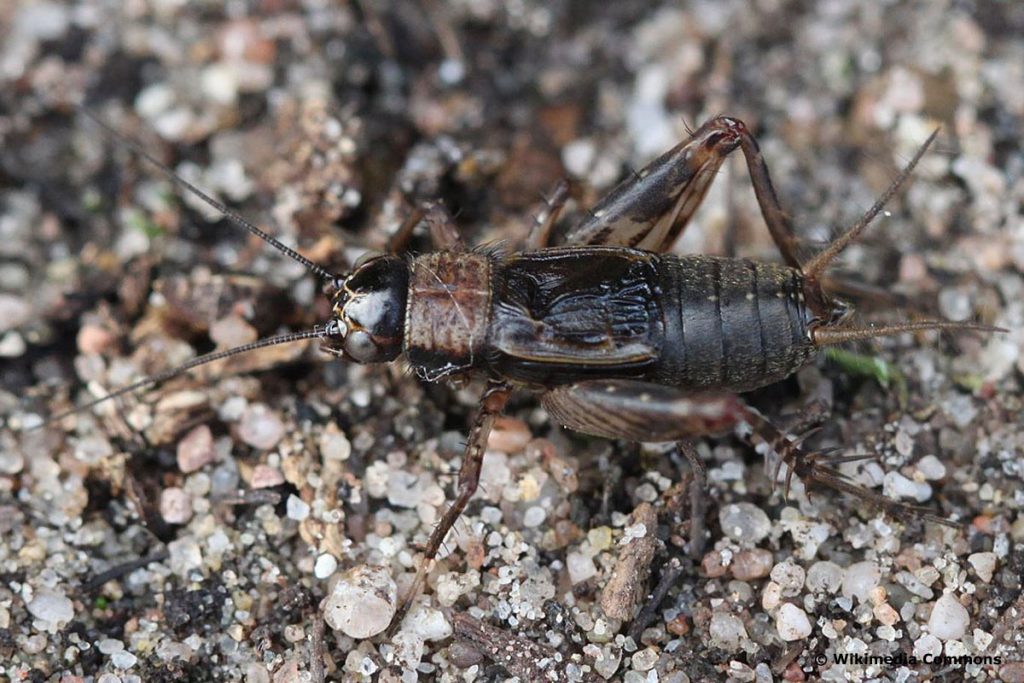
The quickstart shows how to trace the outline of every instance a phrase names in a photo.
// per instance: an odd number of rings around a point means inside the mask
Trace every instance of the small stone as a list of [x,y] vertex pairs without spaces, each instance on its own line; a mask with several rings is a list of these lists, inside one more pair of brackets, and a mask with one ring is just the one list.
[[335,585],[323,608],[325,620],[332,629],[340,631],[352,638],[363,639],[371,637],[385,630],[395,613],[397,602],[397,587],[389,572],[384,567],[359,565],[347,571]]
[[215,321],[210,325],[209,336],[220,348],[232,348],[255,341],[258,337],[258,331],[238,315],[229,315],[225,317]]
[[298,496],[290,494],[286,502],[286,513],[288,518],[297,521],[303,521],[310,515],[310,506]]
[[124,650],[124,644],[121,640],[112,638],[105,638],[96,645],[99,652],[105,655],[109,655]]
[[776,564],[772,569],[770,574],[773,581],[779,584],[782,592],[783,596],[791,597],[799,594],[803,587],[806,576],[806,572],[801,566],[794,563],[790,560]]
[[268,465],[262,464],[258,464],[253,469],[250,485],[253,489],[266,488],[271,488],[283,484],[285,481],[283,474],[277,469]]
[[750,581],[766,577],[772,569],[774,559],[771,552],[765,549],[755,548],[737,553],[731,565],[732,574],[735,579],[742,581]]
[[535,528],[541,525],[546,518],[547,514],[544,508],[539,506],[533,506],[528,508],[523,518],[523,526],[527,528]]
[[782,593],[781,586],[777,583],[773,581],[769,581],[765,586],[762,593],[761,600],[762,608],[767,611],[775,609],[781,602]]
[[524,421],[504,416],[495,420],[492,430],[488,438],[487,449],[509,454],[515,454],[523,451],[532,438],[529,427]]
[[995,571],[997,560],[996,554],[991,552],[983,552],[979,553],[974,553],[968,556],[968,561],[972,566],[980,579],[986,583],[990,583]]
[[101,326],[92,324],[86,324],[81,327],[76,337],[76,341],[79,352],[83,354],[99,354],[109,349],[115,338],[111,332]]
[[351,455],[352,447],[348,438],[332,423],[322,434],[320,440],[320,449],[322,458],[327,461],[343,461],[348,459]]
[[736,616],[725,612],[717,611],[712,614],[709,630],[709,634],[712,646],[720,647],[725,650],[730,652],[739,651],[742,641],[749,638],[742,620]]
[[942,645],[938,638],[931,634],[924,634],[914,642],[913,655],[922,659],[927,655],[934,657],[940,654],[942,650]]
[[453,629],[443,613],[439,610],[421,605],[410,613],[403,623],[403,630],[412,632],[425,641],[438,641],[446,639],[452,635]]
[[811,634],[811,626],[808,616],[804,610],[791,603],[785,603],[779,609],[776,615],[776,628],[781,639],[788,642],[805,638]]
[[239,437],[247,444],[261,450],[268,450],[276,446],[284,434],[284,426],[277,414],[264,404],[255,403],[247,406],[239,422]]
[[808,570],[805,583],[810,590],[817,592],[822,592],[835,593],[840,590],[843,582],[844,574],[843,569],[833,562],[827,561],[820,561],[814,563]]
[[211,430],[207,425],[199,425],[186,434],[177,445],[177,461],[179,469],[185,474],[197,471],[214,460],[215,456],[214,442]]
[[720,512],[720,524],[723,532],[733,540],[744,545],[755,545],[766,537],[771,529],[771,523],[767,515],[762,509],[751,503],[736,503],[724,507]]
[[0,293],[0,333],[6,333],[7,331],[15,329],[27,323],[33,317],[33,310],[30,304],[22,299],[10,294]]
[[192,516],[192,496],[183,489],[176,487],[169,487],[161,492],[159,507],[162,518],[170,524],[186,524]]
[[872,561],[864,561],[850,565],[845,572],[842,584],[842,596],[849,598],[856,597],[859,601],[864,602],[868,601],[872,589],[879,584],[882,574],[881,569],[877,563]]
[[317,557],[314,566],[314,576],[319,579],[325,579],[331,576],[337,568],[338,563],[336,558],[332,555],[324,553]]
[[721,552],[715,550],[706,554],[702,560],[701,567],[705,574],[710,578],[717,578],[725,575],[728,569],[728,565],[725,558]]
[[923,503],[932,497],[932,487],[927,483],[914,481],[896,472],[891,471],[886,473],[883,482],[883,492],[887,497],[900,498],[909,498]]
[[648,647],[633,654],[631,658],[631,663],[634,670],[639,671],[648,671],[652,669],[658,661],[659,655],[657,651]]
[[923,457],[917,462],[916,467],[926,480],[935,481],[943,479],[946,475],[947,470],[944,464],[934,455],[929,454]]
[[591,578],[597,574],[597,570],[592,558],[588,555],[577,552],[569,552],[566,559],[566,564],[570,580],[574,584],[578,584]]
[[168,562],[172,572],[180,576],[185,576],[191,571],[201,567],[203,561],[201,548],[194,536],[186,536],[167,543],[167,548],[169,556]]
[[892,626],[898,622],[900,618],[899,614],[889,603],[881,603],[873,608],[873,615],[880,623],[886,626]]
[[136,665],[138,660],[136,656],[129,652],[125,651],[120,651],[111,655],[110,660],[113,666],[118,669],[129,669]]
[[46,630],[56,630],[61,628],[74,618],[74,606],[72,601],[66,597],[63,593],[53,589],[44,587],[37,590],[34,596],[27,606],[28,612],[37,619],[47,624]]
[[931,634],[943,641],[959,639],[965,634],[970,621],[968,611],[951,593],[945,593],[935,603],[928,624]]

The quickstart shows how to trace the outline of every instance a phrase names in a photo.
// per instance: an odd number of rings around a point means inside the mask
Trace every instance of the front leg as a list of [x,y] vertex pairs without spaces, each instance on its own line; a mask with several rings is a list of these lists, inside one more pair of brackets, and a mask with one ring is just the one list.
[[424,549],[424,557],[411,587],[393,618],[389,631],[393,631],[401,622],[416,596],[420,591],[443,543],[445,538],[465,509],[478,487],[483,459],[489,435],[495,420],[503,411],[512,390],[510,385],[502,383],[491,383],[483,394],[477,415],[468,436],[458,480],[456,497],[433,530]]

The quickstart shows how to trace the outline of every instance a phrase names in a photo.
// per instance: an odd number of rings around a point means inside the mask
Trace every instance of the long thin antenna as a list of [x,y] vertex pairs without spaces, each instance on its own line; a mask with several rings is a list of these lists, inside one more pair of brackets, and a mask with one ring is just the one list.
[[169,380],[199,366],[266,347],[315,338],[323,338],[332,336],[328,330],[319,329],[285,334],[267,338],[224,350],[204,354],[176,367],[145,378],[81,405],[49,417],[29,429],[35,430],[74,414],[88,410],[102,403]]
[[865,213],[860,220],[813,258],[804,266],[803,271],[805,277],[812,279],[817,277],[829,264],[836,257],[857,238],[882,210],[886,204],[905,182],[937,136],[939,129],[936,128],[882,195]]
[[324,280],[335,281],[339,278],[282,243],[224,205],[179,175],[144,149],[139,143],[117,131],[89,109],[79,105],[77,109],[100,127],[117,142],[127,147],[154,166],[171,181],[187,190],[220,213],[226,219],[259,238],[290,258],[301,264]]
[[985,332],[1007,332],[1006,329],[978,323],[946,321],[942,320],[927,320],[923,321],[908,322],[876,327],[871,326],[863,327],[829,327],[823,326],[812,330],[814,344],[818,346],[834,345],[856,340],[866,339],[914,331],[937,330],[974,331]]

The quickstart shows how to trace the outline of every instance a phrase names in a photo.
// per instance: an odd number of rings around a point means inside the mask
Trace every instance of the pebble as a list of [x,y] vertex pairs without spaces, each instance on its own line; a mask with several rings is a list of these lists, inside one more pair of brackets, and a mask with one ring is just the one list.
[[318,556],[314,564],[314,576],[319,579],[325,579],[329,577],[336,571],[338,564],[337,560],[333,555],[324,553]]
[[709,633],[712,646],[720,647],[725,650],[731,652],[736,651],[740,648],[742,641],[747,639],[748,635],[742,620],[736,616],[725,612],[715,611],[712,616],[709,628]]
[[851,564],[844,573],[842,584],[842,596],[849,598],[855,597],[862,602],[866,602],[869,598],[872,589],[879,584],[882,573],[877,563],[872,561],[865,561]]
[[541,525],[546,518],[547,514],[543,507],[537,506],[529,507],[523,517],[523,525],[527,528],[535,528]]
[[201,425],[194,428],[180,440],[177,446],[177,461],[179,469],[185,474],[197,471],[214,460],[215,454],[214,442],[211,430],[207,425]]
[[770,574],[773,581],[780,585],[783,596],[794,596],[800,593],[805,581],[806,573],[804,569],[790,560],[776,564],[772,569]]
[[264,404],[254,403],[247,406],[239,422],[239,437],[247,444],[257,449],[268,450],[276,446],[284,434],[284,425],[276,413]]
[[266,488],[271,488],[283,484],[285,481],[284,477],[280,470],[265,464],[258,464],[253,469],[250,485],[253,489]]
[[193,513],[191,494],[178,487],[168,487],[161,492],[159,507],[161,515],[165,521],[171,524],[183,524],[188,522]]
[[303,521],[310,515],[310,506],[298,496],[290,494],[286,502],[286,513],[288,518],[297,521]]
[[996,566],[997,558],[996,554],[991,552],[981,552],[979,553],[974,553],[968,556],[968,561],[972,566],[980,579],[986,583],[990,583],[994,574]]
[[56,630],[64,626],[74,618],[74,606],[72,601],[59,591],[44,587],[37,590],[35,595],[27,606],[28,612],[37,619],[47,624],[46,630]]
[[942,645],[938,638],[931,634],[924,634],[914,642],[913,653],[917,658],[922,658],[926,655],[937,656],[942,652]]
[[813,563],[807,572],[805,583],[810,590],[817,592],[821,592],[836,593],[842,586],[844,575],[843,569],[835,563],[828,561],[821,561]]
[[943,479],[946,475],[947,470],[944,464],[934,455],[928,454],[923,457],[917,462],[916,467],[926,480],[935,481]]
[[111,655],[110,660],[113,666],[118,669],[129,669],[136,665],[138,660],[136,656],[129,652],[125,651],[120,651]]
[[532,438],[529,427],[524,421],[504,416],[495,420],[492,430],[488,438],[487,448],[506,454],[515,454],[523,451]]
[[722,531],[733,540],[746,545],[755,545],[766,537],[771,529],[771,523],[766,513],[759,507],[750,503],[737,503],[725,506],[720,512],[719,518]]
[[107,350],[114,341],[115,337],[111,332],[99,325],[87,324],[81,327],[76,337],[76,342],[79,352],[83,354],[100,354]]
[[167,548],[169,556],[168,562],[172,572],[180,576],[186,576],[189,572],[202,566],[203,559],[201,549],[196,539],[192,536],[184,536],[168,543]]
[[791,603],[785,603],[779,609],[776,615],[776,628],[781,639],[788,642],[805,638],[811,634],[811,624],[805,611]]
[[389,572],[384,567],[359,565],[346,572],[336,584],[324,604],[324,617],[330,628],[356,639],[369,638],[385,630],[396,612],[397,602],[397,587]]
[[352,449],[351,443],[344,433],[338,430],[337,426],[332,423],[323,433],[320,438],[320,452],[324,460],[331,461],[345,461],[350,457]]
[[923,503],[932,497],[932,487],[927,483],[914,481],[897,472],[891,471],[886,473],[883,482],[883,492],[887,497],[900,498],[909,498]]
[[253,342],[258,338],[258,331],[238,315],[229,315],[213,322],[210,326],[209,333],[210,337],[219,347],[230,348]]
[[772,568],[774,560],[772,553],[766,549],[755,548],[737,553],[731,566],[732,574],[735,579],[742,581],[748,581],[762,578],[768,575]]
[[23,325],[31,319],[33,313],[30,305],[24,300],[9,294],[0,293],[0,333],[4,333],[17,328]]
[[999,680],[1005,683],[1024,683],[1024,661],[1005,663],[999,670]]
[[409,631],[415,634],[424,641],[439,641],[444,640],[451,636],[454,629],[440,610],[424,606],[420,606],[411,612],[403,622],[403,631]]
[[570,580],[574,584],[578,584],[591,578],[597,574],[597,570],[592,558],[588,555],[578,552],[569,552],[566,559],[566,564]]
[[969,624],[969,614],[965,607],[951,593],[945,593],[935,603],[928,624],[931,634],[943,641],[959,639],[965,634]]

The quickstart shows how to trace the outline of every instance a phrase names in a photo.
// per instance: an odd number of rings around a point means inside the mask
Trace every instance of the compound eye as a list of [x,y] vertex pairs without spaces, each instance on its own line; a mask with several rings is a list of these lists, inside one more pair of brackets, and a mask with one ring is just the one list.
[[370,334],[363,330],[356,330],[347,335],[345,342],[345,352],[352,358],[358,362],[368,363],[374,361],[377,357],[378,353],[377,348]]

